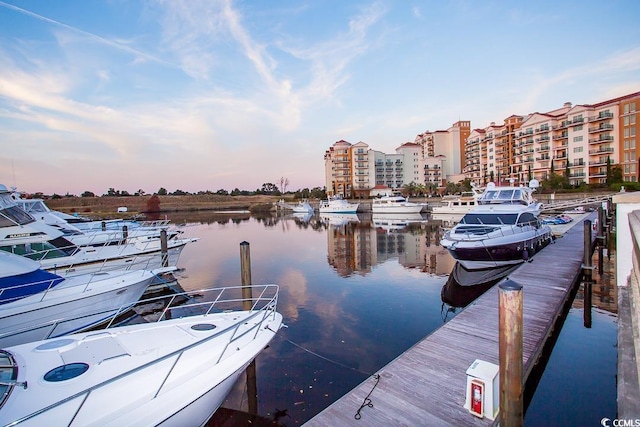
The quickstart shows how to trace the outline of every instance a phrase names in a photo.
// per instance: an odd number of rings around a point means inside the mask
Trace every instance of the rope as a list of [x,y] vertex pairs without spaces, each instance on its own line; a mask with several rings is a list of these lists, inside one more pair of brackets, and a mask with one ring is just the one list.
[[300,345],[280,334],[280,331],[275,331],[268,326],[265,328],[270,330],[283,339],[298,348],[321,359],[344,368],[373,377],[376,381],[374,385],[363,401],[360,407],[356,412],[354,418],[358,421],[361,417],[360,411],[365,407],[373,408],[373,404],[370,397],[380,380],[380,374],[375,374],[352,367],[346,365],[326,357]]

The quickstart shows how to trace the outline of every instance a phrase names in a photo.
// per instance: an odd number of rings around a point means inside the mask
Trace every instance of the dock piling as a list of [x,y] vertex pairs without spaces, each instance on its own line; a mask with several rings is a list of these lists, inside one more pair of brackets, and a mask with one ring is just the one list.
[[128,236],[128,226],[126,225],[125,224],[122,228],[122,230],[123,244],[127,242]]
[[167,233],[166,229],[162,229],[160,233],[161,251],[162,266],[164,267],[168,267],[169,262],[168,257],[168,250]]
[[507,280],[499,285],[499,352],[500,394],[500,426],[523,426],[523,303],[522,286],[512,280]]
[[[250,250],[250,246],[248,242],[244,241],[240,243],[241,278],[242,290],[243,310],[251,310],[252,306],[252,290],[251,286],[252,282],[251,275]],[[246,380],[248,403],[248,412],[251,414],[258,414],[256,369],[255,360],[248,365],[246,372]]]

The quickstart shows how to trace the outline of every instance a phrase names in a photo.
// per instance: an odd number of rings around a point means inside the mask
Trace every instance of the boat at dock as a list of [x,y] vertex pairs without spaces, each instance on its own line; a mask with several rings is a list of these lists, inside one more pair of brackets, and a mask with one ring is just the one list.
[[356,214],[359,204],[357,203],[351,203],[339,196],[331,196],[326,200],[321,201],[319,208],[319,213],[347,213]]
[[473,186],[471,192],[464,192],[459,195],[444,196],[441,201],[440,205],[434,205],[430,208],[433,215],[463,215],[465,214],[478,205],[478,199],[482,196],[482,191]]
[[427,204],[410,202],[409,199],[401,195],[389,195],[387,194],[372,200],[372,210],[373,214],[413,214],[421,212],[427,208]]
[[115,267],[132,269],[132,267],[150,270],[164,266],[173,266],[177,264],[180,255],[186,244],[197,241],[197,238],[166,239],[166,245],[160,235],[151,235],[144,238],[122,238],[117,245],[106,243],[101,246],[79,246],[66,238],[62,230],[37,220],[31,215],[15,204],[10,192],[0,185],[0,250],[26,257],[39,262],[42,268],[63,276],[67,276]]
[[478,200],[478,205],[463,216],[459,223],[446,233],[441,241],[441,245],[447,249],[453,257],[467,269],[481,269],[507,264],[516,264],[527,260],[553,239],[550,227],[539,220],[540,204],[533,197],[533,193],[537,187],[537,181],[532,180],[529,187],[496,186],[491,182]]
[[97,274],[87,274],[64,278],[41,269],[38,263],[26,258],[0,251],[0,348],[55,337],[90,328],[108,318],[122,307],[134,305],[152,283],[161,281],[156,274],[162,271],[151,272],[146,270],[101,272]]
[[[185,296],[189,302],[178,306],[168,305],[157,322],[128,325],[81,333],[4,348],[0,353],[2,380],[0,384],[0,425],[46,425],[53,420],[60,425],[98,425],[102,426],[147,425],[170,426],[203,425],[219,407],[240,375],[252,360],[265,349],[282,325],[282,315],[276,311],[278,292],[278,285],[200,289]],[[246,289],[251,289],[253,296],[243,296]]]

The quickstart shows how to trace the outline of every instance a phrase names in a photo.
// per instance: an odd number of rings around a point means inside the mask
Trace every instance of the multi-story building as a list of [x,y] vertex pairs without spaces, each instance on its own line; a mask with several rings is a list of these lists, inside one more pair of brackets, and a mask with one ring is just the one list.
[[343,140],[336,142],[324,153],[326,188],[328,195],[341,195],[347,197],[368,197],[371,190],[375,187],[387,187],[396,191],[409,183],[424,184],[432,184],[438,187],[444,186],[451,176],[458,178],[464,163],[464,142],[470,133],[470,121],[458,121],[445,131],[426,132],[417,136],[414,142],[408,142],[399,146],[392,155],[371,149],[368,144],[361,142],[353,144]]
[[636,123],[638,119],[636,105],[640,105],[640,92],[594,104],[576,105],[565,103],[561,108],[543,113],[536,112],[525,116],[512,116],[504,120],[504,125],[497,126],[493,123],[485,129],[476,129],[471,132],[465,144],[465,176],[480,186],[491,180],[510,181],[523,185],[533,178],[540,180],[548,178],[552,172],[567,176],[571,184],[578,185],[583,182],[591,184],[601,184],[606,182],[608,165],[619,165],[622,169],[624,181],[638,181],[638,161],[635,148]]
[[594,104],[574,105],[566,102],[561,108],[543,113],[535,112],[524,116],[512,115],[499,124],[492,122],[487,128],[471,130],[469,121],[457,121],[448,130],[427,131],[416,136],[415,141],[400,145],[392,155],[373,150],[364,141],[353,145],[343,140],[337,142],[325,152],[325,172],[327,193],[352,197],[368,197],[372,188],[384,186],[397,190],[410,183],[435,185],[443,188],[448,181],[457,182],[466,178],[481,186],[491,181],[525,184],[532,178],[540,180],[548,178],[552,172],[566,176],[574,186],[582,183],[601,184],[606,182],[609,165],[620,166],[625,182],[638,182],[640,159],[636,151],[636,125],[639,121],[640,91],[631,94]]

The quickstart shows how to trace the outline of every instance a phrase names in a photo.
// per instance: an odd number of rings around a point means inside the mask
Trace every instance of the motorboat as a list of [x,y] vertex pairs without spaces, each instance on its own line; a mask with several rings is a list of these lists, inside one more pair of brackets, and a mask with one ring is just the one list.
[[[0,383],[0,425],[50,425],[54,419],[56,425],[136,426],[140,425],[171,426],[203,425],[219,407],[242,372],[268,345],[282,325],[282,315],[276,312],[278,285],[208,289],[190,293],[186,305],[167,306],[157,322],[124,325],[8,347],[0,351],[2,379]],[[243,297],[245,289],[251,289],[252,295]]]
[[146,270],[126,271],[113,271],[79,275],[67,279],[41,269],[39,263],[26,258],[0,251],[0,348],[63,335],[91,327],[108,318],[123,306],[131,306],[137,302],[150,284],[162,281],[156,274],[164,271],[151,272]]
[[478,200],[481,196],[482,192],[474,186],[472,186],[472,191],[468,192],[463,192],[458,195],[445,196],[443,197],[440,205],[432,206],[431,211],[433,215],[461,215],[465,214],[478,205]]
[[319,208],[320,213],[356,213],[359,205],[358,203],[353,203],[349,202],[338,195],[329,197],[327,200],[321,200]]
[[419,213],[427,207],[426,204],[411,202],[405,197],[401,195],[388,195],[388,194],[381,197],[372,199],[372,212],[375,214],[381,214],[385,213],[390,214],[406,214]]
[[308,200],[304,199],[300,201],[295,205],[293,205],[292,209],[294,213],[313,213],[314,209],[308,201]]
[[478,205],[463,216],[459,223],[446,233],[441,241],[441,245],[446,248],[455,259],[467,269],[482,269],[507,264],[516,264],[528,260],[539,250],[553,240],[551,228],[539,220],[541,204],[533,198],[533,193],[539,184],[533,179],[529,187],[496,186],[491,182],[478,200]]
[[124,240],[131,241],[137,239],[143,241],[151,239],[158,239],[162,230],[166,232],[169,240],[178,236],[183,232],[170,227],[168,220],[146,221],[137,221],[117,219],[113,220],[93,221],[88,219],[76,217],[62,212],[51,210],[42,199],[24,199],[19,197],[19,193],[14,192],[12,196],[14,203],[38,220],[61,230],[66,238],[77,246],[102,246],[106,244],[119,244]]
[[31,215],[15,204],[10,192],[0,184],[0,250],[27,257],[39,262],[42,268],[63,276],[73,275],[103,269],[108,266],[113,267],[141,268],[149,270],[163,266],[175,266],[183,249],[187,244],[198,240],[197,238],[165,239],[161,236],[149,236],[145,239],[124,239],[119,245],[110,245],[81,247],[68,240],[60,229],[38,221]]

